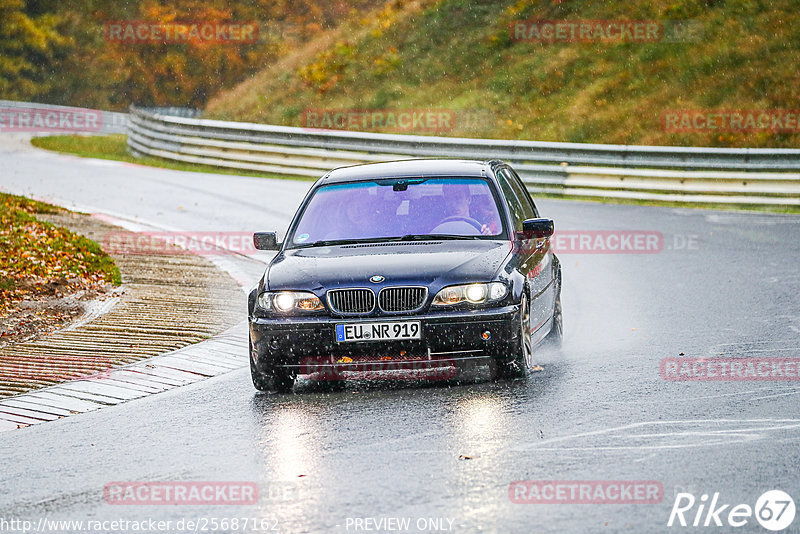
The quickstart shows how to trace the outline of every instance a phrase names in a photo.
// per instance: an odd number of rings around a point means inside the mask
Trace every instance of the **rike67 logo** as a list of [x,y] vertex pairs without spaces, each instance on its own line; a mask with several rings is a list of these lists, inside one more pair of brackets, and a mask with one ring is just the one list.
[[794,520],[796,511],[794,502],[791,496],[780,490],[771,490],[764,493],[756,500],[755,507],[745,504],[733,505],[721,502],[719,492],[715,492],[709,502],[709,495],[703,494],[698,500],[692,493],[677,493],[667,524],[668,527],[676,526],[705,527],[714,526],[721,527],[726,526],[736,528],[750,524],[753,517],[765,529],[772,531],[781,531],[790,526]]

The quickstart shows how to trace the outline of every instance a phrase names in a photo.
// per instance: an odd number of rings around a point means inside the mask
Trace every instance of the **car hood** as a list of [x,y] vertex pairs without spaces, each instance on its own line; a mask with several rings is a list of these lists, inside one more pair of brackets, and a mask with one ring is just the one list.
[[[267,270],[268,289],[325,290],[338,287],[364,287],[390,285],[424,285],[435,288],[456,283],[491,281],[510,252],[509,243],[504,241],[475,240],[471,241],[457,241],[367,244],[296,249],[286,251],[278,255]],[[370,278],[377,275],[386,280],[378,284],[370,284]]]

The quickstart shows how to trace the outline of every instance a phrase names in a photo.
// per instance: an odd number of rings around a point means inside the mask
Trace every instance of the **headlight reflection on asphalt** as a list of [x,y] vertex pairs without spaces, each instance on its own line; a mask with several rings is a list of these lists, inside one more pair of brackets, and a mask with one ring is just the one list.
[[467,397],[457,404],[454,416],[454,426],[455,434],[461,439],[464,448],[486,447],[485,439],[500,435],[504,435],[507,431],[506,427],[509,422],[506,414],[507,404],[507,399],[493,395],[484,395],[475,397]]
[[264,427],[265,436],[269,441],[269,452],[280,457],[272,465],[275,478],[279,480],[290,480],[310,473],[313,469],[313,465],[319,456],[319,451],[314,450],[315,441],[311,438],[315,432],[313,425],[309,424],[309,415],[301,409],[282,409],[276,413],[273,422]]
[[[260,458],[258,470],[259,490],[258,515],[267,518],[289,518],[301,525],[306,518],[312,517],[321,505],[318,482],[313,475],[319,474],[321,451],[318,433],[321,424],[315,411],[267,402],[256,404],[257,411],[254,446],[256,454]],[[281,531],[289,525],[282,522]]]

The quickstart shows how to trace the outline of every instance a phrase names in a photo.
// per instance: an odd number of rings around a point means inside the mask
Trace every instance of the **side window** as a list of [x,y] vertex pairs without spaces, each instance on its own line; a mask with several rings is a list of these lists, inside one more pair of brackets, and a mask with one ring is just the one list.
[[498,179],[501,189],[509,207],[515,231],[522,231],[522,223],[526,218],[525,207],[518,197],[512,185],[513,181],[507,170],[503,169],[498,172]]
[[538,218],[539,216],[538,211],[530,195],[518,175],[513,170],[507,169],[504,171],[510,174],[509,180],[512,187],[522,202],[527,214],[526,218]]

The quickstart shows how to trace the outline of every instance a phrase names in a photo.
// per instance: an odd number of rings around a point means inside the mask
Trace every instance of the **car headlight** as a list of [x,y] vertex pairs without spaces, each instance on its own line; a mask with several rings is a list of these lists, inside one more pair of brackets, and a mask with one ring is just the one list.
[[433,301],[433,305],[440,306],[447,306],[454,305],[466,302],[473,304],[484,304],[501,300],[507,295],[508,291],[506,285],[500,282],[493,282],[489,283],[479,283],[449,286],[444,288],[438,292]]
[[297,291],[279,291],[275,292],[264,292],[259,295],[258,300],[258,306],[264,310],[282,313],[289,313],[299,311],[303,312],[318,311],[324,309],[322,303],[318,297],[311,292]]

